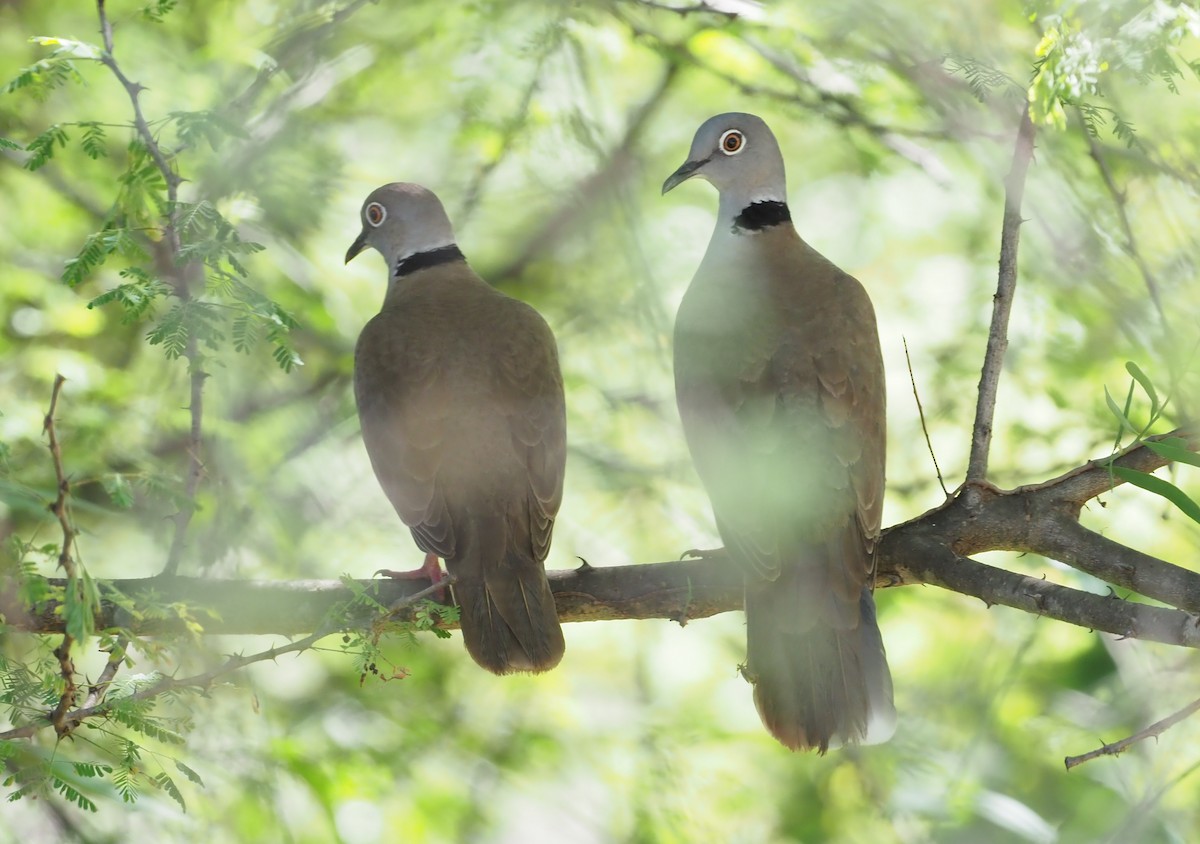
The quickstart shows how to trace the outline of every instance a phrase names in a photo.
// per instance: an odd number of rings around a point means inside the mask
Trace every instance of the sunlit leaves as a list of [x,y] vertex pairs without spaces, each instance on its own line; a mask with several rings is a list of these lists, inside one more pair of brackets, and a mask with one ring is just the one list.
[[73,39],[51,36],[34,36],[29,39],[31,43],[35,43],[41,46],[56,48],[50,57],[59,58],[66,57],[89,60],[99,60],[102,54],[101,48],[94,44]]
[[24,68],[0,90],[0,93],[10,93],[23,89],[29,89],[39,100],[45,100],[54,90],[70,81],[79,80],[79,75],[72,62],[61,58],[50,58],[41,60],[30,66]]
[[1111,108],[1098,106],[1090,99],[1104,96],[1103,78],[1119,68],[1144,85],[1158,80],[1172,93],[1179,94],[1178,80],[1184,77],[1184,66],[1195,68],[1190,62],[1174,54],[1185,37],[1200,35],[1200,13],[1186,4],[1156,2],[1141,10],[1109,37],[1097,37],[1082,26],[1071,12],[1046,17],[1047,26],[1035,51],[1034,72],[1027,91],[1033,122],[1061,129],[1066,126],[1066,107],[1081,107],[1088,130],[1094,134],[1098,124],[1105,122],[1104,113],[1111,115],[1113,134],[1130,146],[1133,142],[1133,127]]
[[140,9],[143,18],[160,24],[164,19],[178,4],[178,0],[154,0]]

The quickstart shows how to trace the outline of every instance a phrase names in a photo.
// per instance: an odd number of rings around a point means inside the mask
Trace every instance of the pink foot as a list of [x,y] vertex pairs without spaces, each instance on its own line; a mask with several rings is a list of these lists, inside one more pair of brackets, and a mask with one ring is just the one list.
[[[375,571],[376,576],[382,575],[392,579],[409,580],[428,580],[431,586],[435,586],[447,579],[447,575],[442,572],[438,557],[434,554],[427,554],[423,564],[420,568],[408,571],[396,571],[385,569]],[[445,591],[444,587],[434,592],[434,597],[438,602],[445,603]]]

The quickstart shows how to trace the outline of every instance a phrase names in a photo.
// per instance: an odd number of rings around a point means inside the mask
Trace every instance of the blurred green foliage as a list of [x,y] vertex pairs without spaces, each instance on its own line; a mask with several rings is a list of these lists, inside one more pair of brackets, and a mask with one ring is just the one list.
[[[950,486],[962,476],[994,282],[1004,184],[1019,110],[1027,102],[1040,130],[1025,200],[1019,282],[991,463],[998,484],[1036,483],[1110,450],[1115,422],[1105,398],[1147,381],[1119,411],[1130,427],[1168,430],[1196,406],[1200,152],[1196,7],[1177,2],[783,2],[635,2],[316,2],[108,3],[118,64],[140,93],[146,122],[181,178],[175,203],[133,121],[128,94],[102,61],[96,9],[85,3],[18,0],[0,5],[0,128],[0,525],[7,569],[53,575],[59,526],[46,508],[57,490],[41,427],[55,372],[67,376],[57,415],[83,566],[94,579],[148,576],[161,570],[186,494],[190,341],[205,379],[203,473],[179,571],[240,578],[362,577],[418,555],[369,472],[348,387],[355,336],[383,297],[383,266],[341,263],[364,195],[387,180],[421,181],[442,196],[477,271],[542,310],[559,338],[569,401],[570,463],[551,567],[657,561],[717,542],[710,514],[686,455],[672,401],[669,337],[674,310],[710,234],[716,198],[701,184],[658,198],[703,118],[733,108],[761,113],[779,135],[789,167],[791,209],[802,236],[866,284],[878,310],[891,399],[888,525],[942,501],[911,396],[900,338],[907,337],[932,442]],[[743,620],[735,613],[679,627],[664,621],[569,625],[567,660],[549,676],[496,678],[478,670],[454,640],[384,638],[377,653],[408,676],[384,683],[335,643],[230,675],[206,697],[180,696],[87,725],[59,746],[51,733],[0,746],[11,798],[39,771],[39,796],[5,805],[0,840],[514,841],[1187,842],[1200,826],[1200,725],[1186,721],[1154,743],[1064,773],[1061,758],[1133,732],[1200,694],[1195,655],[1104,637],[926,588],[887,591],[878,597],[902,722],[891,744],[815,757],[790,756],[763,733],[735,665],[743,656]],[[1161,498],[1126,486],[1084,515],[1087,524],[1126,544],[1185,564],[1195,557],[1200,529]],[[271,644],[268,636],[133,643],[113,695],[138,688],[155,671],[194,673]],[[56,704],[55,640],[0,629],[1,713]],[[202,280],[180,297],[161,226],[169,215]],[[996,563],[1098,591],[1103,585],[1050,561],[993,554]],[[92,680],[102,671],[111,636],[79,648],[76,664]],[[1169,480],[1195,500],[1195,470],[1181,466]]]

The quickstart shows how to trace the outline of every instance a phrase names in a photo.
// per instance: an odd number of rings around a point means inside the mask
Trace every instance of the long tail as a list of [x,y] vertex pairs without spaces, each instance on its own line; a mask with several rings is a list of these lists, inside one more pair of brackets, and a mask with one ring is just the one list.
[[529,541],[506,520],[499,518],[471,519],[454,560],[447,560],[448,571],[455,579],[453,590],[461,611],[461,627],[467,651],[479,665],[496,674],[546,671],[555,667],[564,655],[565,645],[552,594],[543,564],[534,558]]
[[864,587],[857,608],[850,605],[842,620],[833,622],[827,617],[802,617],[796,610],[813,600],[799,601],[796,592],[804,572],[792,567],[773,583],[747,585],[745,601],[748,649],[747,674],[755,686],[754,701],[765,727],[783,744],[793,750],[817,749],[819,753],[849,743],[875,744],[885,741],[894,733],[896,717],[893,701],[892,684],[870,590]]

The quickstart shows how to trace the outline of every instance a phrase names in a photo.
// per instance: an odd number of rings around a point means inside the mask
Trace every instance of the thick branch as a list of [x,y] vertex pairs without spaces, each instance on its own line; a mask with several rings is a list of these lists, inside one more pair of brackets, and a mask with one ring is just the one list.
[[[1005,491],[980,486],[968,497],[961,492],[936,509],[884,532],[877,555],[877,586],[929,584],[1091,629],[1190,647],[1200,647],[1196,613],[1200,613],[1200,574],[1113,542],[1077,524],[1081,504],[1120,483],[1098,459],[1047,482]],[[551,572],[560,617],[565,621],[661,618],[683,621],[741,608],[741,574],[719,554],[702,560]],[[337,581],[258,582],[181,578],[153,578],[102,582],[102,592],[112,587],[139,603],[168,604],[186,601],[209,633],[307,633],[322,624],[331,608],[353,596]],[[1061,561],[1120,586],[1167,603],[1176,609],[1148,606],[1062,586],[978,563],[968,556],[988,549],[1035,553]],[[0,582],[0,612],[11,627],[39,633],[61,632],[63,623],[53,601],[32,609],[15,604],[19,590]],[[181,624],[154,618],[136,620],[106,599],[95,623],[98,628],[125,627],[144,634],[167,633]],[[407,581],[364,581],[385,605],[409,598],[417,587]],[[1142,445],[1118,457],[1117,464],[1152,471],[1169,462]],[[1173,435],[1196,447],[1197,438],[1182,431]],[[218,617],[205,618],[202,608],[210,608]]]
[[993,422],[1000,374],[1008,342],[1007,332],[1017,277],[1017,263],[1022,202],[1027,171],[1033,155],[1034,131],[1027,106],[1022,115],[1010,171],[1005,181],[1005,209],[1003,218],[997,289],[994,298],[992,318],[981,376],[966,479],[969,484],[986,482]]

